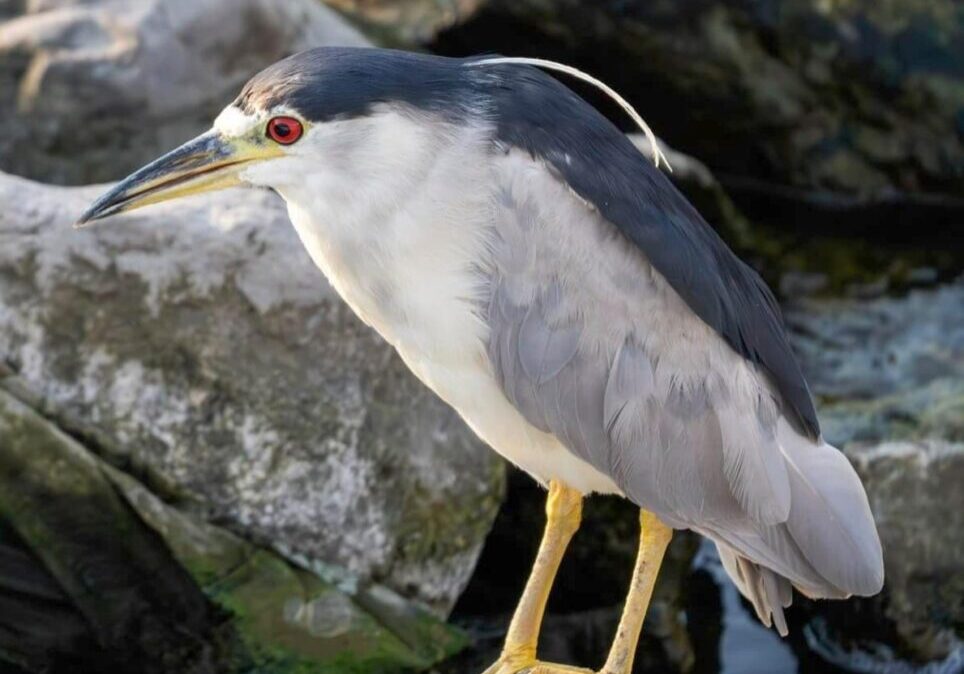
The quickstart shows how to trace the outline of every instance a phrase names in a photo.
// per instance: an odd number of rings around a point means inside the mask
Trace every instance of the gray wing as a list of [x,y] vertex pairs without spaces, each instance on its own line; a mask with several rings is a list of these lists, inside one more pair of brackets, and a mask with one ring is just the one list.
[[517,66],[486,68],[487,73],[497,72],[497,83],[486,82],[486,90],[491,98],[497,138],[506,145],[519,148],[549,165],[579,196],[600,212],[620,233],[639,248],[696,315],[717,332],[735,352],[760,367],[772,378],[781,408],[789,421],[799,430],[816,440],[821,434],[810,391],[787,341],[780,312],[772,294],[757,274],[734,255],[712,229],[658,169],[636,149],[628,139],[602,115],[558,81],[536,69]]
[[883,579],[879,543],[865,495],[853,469],[839,451],[799,434],[786,421],[767,378],[728,346],[695,315],[639,250],[627,242],[602,215],[574,196],[560,180],[520,153],[506,154],[488,274],[489,361],[506,396],[532,425],[555,436],[571,451],[614,480],[627,497],[677,528],[692,528],[714,539],[742,573],[736,580],[765,616],[772,613],[781,628],[788,581],[813,597],[875,593]]

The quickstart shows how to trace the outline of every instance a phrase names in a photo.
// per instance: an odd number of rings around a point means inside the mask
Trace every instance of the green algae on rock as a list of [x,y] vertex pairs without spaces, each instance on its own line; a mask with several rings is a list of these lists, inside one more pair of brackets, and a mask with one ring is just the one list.
[[[385,589],[369,586],[353,597],[273,553],[167,505],[129,475],[109,466],[30,408],[0,388],[0,549],[34,556],[45,573],[28,588],[34,602],[15,604],[26,588],[0,584],[0,603],[7,609],[0,618],[0,659],[47,671],[85,660],[104,671],[119,667],[145,672],[225,672],[363,674],[420,671],[459,649],[465,643],[460,633]],[[49,631],[59,624],[73,629],[71,642],[44,641],[42,632],[11,640],[22,614],[44,614]],[[73,615],[82,615],[86,630],[75,629]],[[0,566],[12,557],[4,554]]]

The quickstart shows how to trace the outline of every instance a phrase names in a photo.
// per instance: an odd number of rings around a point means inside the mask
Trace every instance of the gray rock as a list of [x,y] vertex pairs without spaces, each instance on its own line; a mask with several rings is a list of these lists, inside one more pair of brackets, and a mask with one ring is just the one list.
[[402,46],[410,48],[429,41],[439,32],[468,19],[486,0],[321,0],[364,27],[367,34],[376,36],[380,43]]
[[316,0],[294,0],[280,3],[269,0],[100,0],[82,3],[69,0],[40,0],[28,3],[25,12],[0,24],[0,170],[57,183],[86,184],[116,179],[209,126],[214,115],[235,96],[243,83],[255,72],[286,55],[317,45],[366,45],[365,39],[339,16]]
[[0,375],[0,642],[0,669],[11,661],[32,672],[124,672],[204,674],[253,672],[279,674],[300,671],[396,672],[421,670],[460,648],[463,636],[378,586],[349,594],[267,551],[166,504],[127,474],[111,467],[11,393],[11,377]]
[[964,493],[964,444],[930,441],[914,443],[895,442],[849,449],[848,454],[865,484],[884,547],[887,579],[882,601],[884,614],[894,621],[899,636],[916,657],[927,660],[944,659],[954,649],[964,650],[964,569],[960,566],[964,555]]
[[267,192],[235,190],[142,211],[81,231],[69,227],[100,188],[53,188],[0,174],[0,326],[0,356],[47,414],[97,447],[104,457],[139,477],[155,492],[191,511],[325,573],[327,563],[346,568],[361,581],[378,580],[444,614],[466,584],[503,493],[503,467],[450,410],[412,377],[393,352],[339,301],[303,250],[278,198]]
[[[864,482],[883,543],[886,572],[885,592],[877,597],[849,602],[823,617],[833,625],[824,639],[822,627],[811,633],[817,651],[830,660],[856,657],[875,662],[871,649],[859,654],[849,647],[855,627],[878,621],[868,638],[885,639],[899,657],[935,662],[964,656],[964,604],[964,570],[959,562],[964,556],[964,489],[964,359],[964,283],[964,278],[944,286],[915,290],[903,296],[860,300],[855,298],[802,300],[786,313],[793,341],[818,402],[824,434],[833,443],[844,448]],[[812,610],[824,611],[822,603]]]
[[813,391],[819,400],[822,425],[829,440],[841,446],[850,442],[876,443],[897,439],[941,439],[964,442],[964,279],[938,288],[914,290],[902,297],[883,297],[868,301],[853,299],[810,299],[796,303],[786,314],[793,342]]

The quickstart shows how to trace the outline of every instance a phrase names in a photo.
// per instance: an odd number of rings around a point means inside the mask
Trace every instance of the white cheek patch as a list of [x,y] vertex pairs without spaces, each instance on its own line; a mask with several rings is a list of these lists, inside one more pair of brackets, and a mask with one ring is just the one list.
[[244,166],[237,174],[239,179],[244,183],[254,186],[274,187],[277,183],[282,182],[286,176],[279,172],[277,165],[278,161],[265,161],[261,162],[252,162]]
[[243,135],[259,122],[259,117],[255,115],[250,115],[245,113],[234,105],[229,105],[222,111],[214,121],[213,128],[225,137],[237,137]]

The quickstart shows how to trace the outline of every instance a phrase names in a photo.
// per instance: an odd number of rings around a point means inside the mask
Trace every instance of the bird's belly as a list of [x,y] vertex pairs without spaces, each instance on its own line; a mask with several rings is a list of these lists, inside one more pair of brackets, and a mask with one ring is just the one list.
[[[557,479],[582,492],[620,493],[614,482],[570,451],[554,436],[534,428],[508,400],[496,380],[486,352],[487,328],[479,318],[477,308],[469,299],[473,282],[465,270],[470,264],[429,265],[420,260],[383,257],[379,264],[363,264],[312,218],[309,212],[289,202],[292,221],[311,257],[353,311],[391,344],[416,376],[457,411],[479,437],[507,459],[543,483]],[[439,256],[435,259],[453,260],[452,256]]]
[[621,493],[613,481],[571,452],[553,435],[544,432],[531,425],[507,399],[492,374],[487,362],[472,359],[456,364],[434,361],[423,354],[406,349],[404,345],[396,345],[399,354],[416,376],[456,410],[479,437],[504,457],[543,484],[553,480],[560,481],[584,493]]

